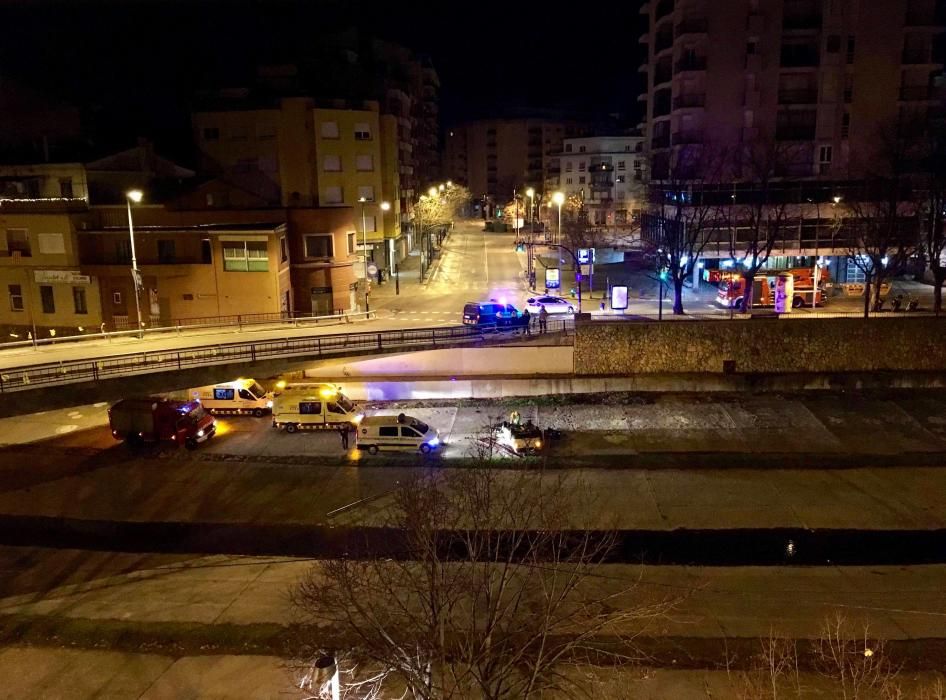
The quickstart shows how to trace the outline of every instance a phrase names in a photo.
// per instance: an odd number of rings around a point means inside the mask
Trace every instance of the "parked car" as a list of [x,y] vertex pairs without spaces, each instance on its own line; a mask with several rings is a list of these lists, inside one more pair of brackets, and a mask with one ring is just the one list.
[[380,450],[415,451],[427,454],[441,446],[439,433],[429,425],[413,417],[402,414],[395,416],[369,416],[364,418],[358,427],[357,438],[357,445],[371,454],[377,454]]
[[554,296],[541,296],[528,299],[525,308],[529,310],[530,314],[537,315],[544,306],[548,314],[573,314],[575,310],[574,306],[567,300],[563,298]]
[[507,327],[515,324],[520,315],[518,311],[513,305],[492,301],[484,302],[469,302],[464,306],[462,323],[468,325],[491,327]]

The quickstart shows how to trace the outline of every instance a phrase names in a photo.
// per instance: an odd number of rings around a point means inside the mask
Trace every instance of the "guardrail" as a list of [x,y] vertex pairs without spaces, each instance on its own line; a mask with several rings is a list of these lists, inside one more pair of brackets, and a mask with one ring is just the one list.
[[376,317],[376,312],[346,312],[338,314],[316,316],[312,315],[296,315],[288,313],[254,314],[180,319],[167,326],[147,327],[139,331],[133,328],[125,330],[105,331],[91,331],[81,334],[60,336],[41,339],[0,343],[0,350],[22,347],[32,347],[117,338],[164,335],[186,331],[213,329],[240,329],[261,326],[285,326],[328,325],[345,323],[357,320],[366,320]]
[[[484,328],[472,326],[394,330],[331,335],[197,346],[172,350],[131,353],[98,359],[38,364],[12,368],[0,372],[0,393],[10,393],[40,387],[57,386],[167,371],[172,371],[239,362],[253,362],[305,356],[320,357],[369,350],[398,350],[415,346],[444,346],[500,338],[513,338],[522,335],[523,328]],[[568,334],[573,327],[571,319],[549,319],[547,334]]]

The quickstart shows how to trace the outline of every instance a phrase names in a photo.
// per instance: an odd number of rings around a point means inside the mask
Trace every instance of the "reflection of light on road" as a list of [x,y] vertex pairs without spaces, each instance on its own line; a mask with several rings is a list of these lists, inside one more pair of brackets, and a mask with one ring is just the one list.
[[220,418],[216,418],[216,428],[215,435],[219,437],[225,435],[229,433],[233,430],[232,424],[228,421]]
[[364,454],[359,448],[355,447],[356,448],[351,449],[348,455],[349,461],[358,462],[362,460]]
[[61,435],[72,432],[78,429],[78,425],[61,425],[56,428],[55,434]]

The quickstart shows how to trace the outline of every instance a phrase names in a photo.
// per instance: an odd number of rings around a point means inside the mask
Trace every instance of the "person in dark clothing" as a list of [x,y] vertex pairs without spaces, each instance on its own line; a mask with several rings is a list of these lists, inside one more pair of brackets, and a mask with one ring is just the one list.
[[542,306],[541,304],[539,314],[539,327],[540,333],[545,333],[547,330],[548,316],[548,312],[543,304]]
[[531,335],[531,315],[528,309],[525,309],[522,314],[521,321],[525,334]]
[[349,448],[349,428],[350,427],[346,426],[339,429],[343,450],[347,451]]

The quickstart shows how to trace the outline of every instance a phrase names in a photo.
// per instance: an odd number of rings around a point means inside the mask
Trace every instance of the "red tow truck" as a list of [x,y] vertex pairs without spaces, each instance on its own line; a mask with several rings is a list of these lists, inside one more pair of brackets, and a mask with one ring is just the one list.
[[169,441],[193,449],[213,436],[216,428],[214,418],[204,409],[199,401],[180,401],[156,397],[145,397],[121,400],[108,409],[110,427],[114,438],[133,446],[148,442]]

